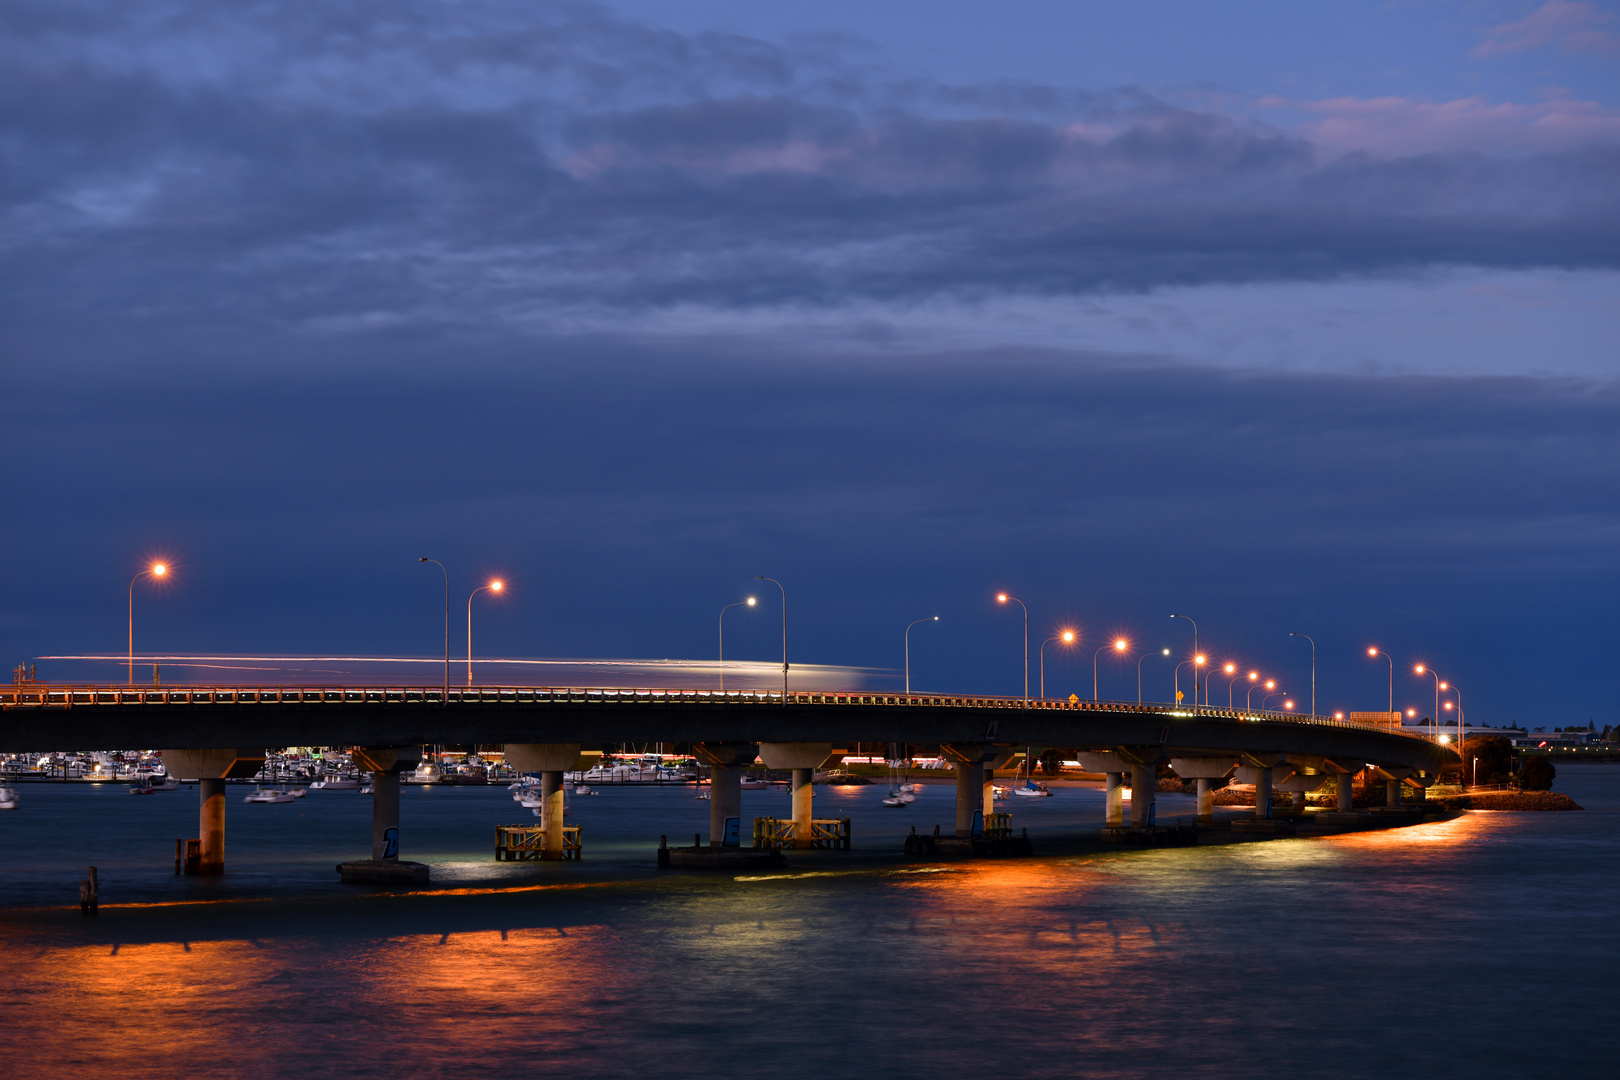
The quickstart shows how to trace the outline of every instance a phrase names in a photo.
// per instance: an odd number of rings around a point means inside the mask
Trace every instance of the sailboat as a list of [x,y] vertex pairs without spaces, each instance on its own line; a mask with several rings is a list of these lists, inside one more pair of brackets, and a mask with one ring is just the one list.
[[1024,783],[1013,787],[1012,795],[1020,797],[1051,797],[1051,792],[1045,785],[1034,783],[1031,774],[1031,763],[1030,754],[1026,750],[1026,756],[1022,767],[1024,774]]
[[890,770],[888,795],[881,800],[885,807],[903,808],[915,800],[915,795],[908,785],[902,783],[897,747],[891,743],[889,761]]

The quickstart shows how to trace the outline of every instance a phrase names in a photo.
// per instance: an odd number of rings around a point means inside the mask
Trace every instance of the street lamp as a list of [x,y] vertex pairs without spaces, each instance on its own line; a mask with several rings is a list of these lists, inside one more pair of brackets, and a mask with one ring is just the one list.
[[[1142,662],[1149,653],[1144,653],[1138,660],[1138,705],[1142,704],[1142,681],[1141,666]],[[1168,657],[1170,654],[1170,649],[1164,647],[1159,654]]]
[[[1260,684],[1252,682],[1246,695],[1246,711],[1252,709],[1252,692]],[[1267,680],[1263,685],[1266,690],[1270,691],[1274,689],[1276,684],[1274,680]],[[1258,674],[1250,672],[1250,676],[1251,680],[1258,680]]]
[[1049,643],[1059,641],[1066,645],[1073,645],[1077,638],[1076,632],[1071,629],[1066,629],[1059,634],[1049,638],[1042,642],[1038,650],[1039,664],[1039,697],[1044,700],[1044,646]]
[[[1267,703],[1271,697],[1278,696],[1285,696],[1287,691],[1274,691],[1276,692],[1269,693],[1263,698],[1261,708],[1264,712]],[[1271,683],[1268,683],[1268,687],[1275,684]]]
[[1020,600],[1005,593],[998,593],[997,601],[1004,604],[1010,602],[1017,602],[1023,610],[1024,620],[1024,708],[1028,707],[1029,696],[1028,691],[1028,669],[1027,656],[1028,634],[1028,617],[1027,606]]
[[1236,665],[1232,663],[1227,663],[1224,667],[1224,672],[1232,677],[1229,681],[1229,710],[1233,708],[1233,684],[1238,676],[1235,675],[1236,669]]
[[[1190,617],[1185,615],[1171,614],[1170,618],[1181,618],[1185,619],[1192,624],[1194,631],[1194,653],[1199,655],[1199,633],[1196,621]],[[1197,701],[1197,694],[1196,671],[1195,674],[1195,706]]]
[[782,635],[782,651],[783,655],[782,666],[783,683],[782,696],[782,703],[785,708],[787,701],[788,679],[789,668],[787,646],[786,611],[785,589],[777,579],[764,576],[756,576],[756,580],[767,580],[778,585],[782,603],[781,615],[782,623],[781,631]]
[[504,588],[504,582],[497,579],[491,581],[488,585],[477,588],[468,596],[467,609],[467,684],[470,688],[473,684],[472,663],[472,601],[479,591],[489,591],[499,594]]
[[1094,654],[1094,678],[1093,697],[1094,701],[1100,700],[1098,690],[1098,679],[1097,662],[1101,652],[1111,648],[1117,653],[1124,653],[1128,648],[1128,642],[1123,638],[1115,640],[1112,644],[1100,647]]
[[909,671],[909,632],[911,627],[924,622],[939,621],[938,615],[913,621],[906,628],[904,636],[905,644],[905,693],[910,694]]
[[1310,642],[1312,651],[1312,684],[1311,713],[1314,717],[1316,711],[1316,647],[1313,638],[1306,634],[1290,632],[1289,636],[1301,637]]
[[447,705],[448,701],[448,574],[443,564],[437,560],[421,556],[418,561],[425,563],[430,562],[439,565],[444,576],[444,678],[441,705]]
[[1432,668],[1428,668],[1423,664],[1417,664],[1414,670],[1418,675],[1429,674],[1434,679],[1435,689],[1435,705],[1431,727],[1431,738],[1438,734],[1440,705],[1439,704],[1439,695],[1442,690],[1448,688],[1446,683],[1440,679],[1438,675]]
[[135,583],[140,577],[149,575],[160,580],[165,577],[169,568],[165,563],[158,562],[153,564],[147,569],[136,574],[131,580],[129,588],[129,640],[128,677],[129,685],[134,686],[133,673],[133,588]]
[[1393,664],[1392,660],[1387,653],[1381,653],[1379,649],[1375,647],[1368,647],[1368,656],[1375,657],[1378,655],[1384,655],[1390,666],[1389,671],[1389,690],[1388,713],[1394,713],[1393,704]]
[[723,617],[725,612],[731,608],[739,606],[756,606],[757,599],[751,596],[742,601],[733,603],[723,606],[719,613],[718,642],[719,682],[719,689],[722,693],[724,689],[723,648]]

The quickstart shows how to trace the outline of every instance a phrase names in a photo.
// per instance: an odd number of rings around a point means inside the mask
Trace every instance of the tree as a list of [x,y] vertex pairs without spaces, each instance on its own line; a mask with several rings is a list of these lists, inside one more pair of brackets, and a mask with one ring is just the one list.
[[[1465,740],[1462,757],[1464,784],[1472,784],[1477,774],[1479,784],[1506,783],[1511,777],[1510,759],[1512,747],[1508,739],[1501,736],[1477,736]],[[1478,761],[1477,772],[1474,761],[1477,757]]]
[[1520,772],[1519,780],[1521,789],[1528,791],[1547,791],[1551,789],[1556,773],[1555,767],[1544,755],[1533,755],[1528,758]]

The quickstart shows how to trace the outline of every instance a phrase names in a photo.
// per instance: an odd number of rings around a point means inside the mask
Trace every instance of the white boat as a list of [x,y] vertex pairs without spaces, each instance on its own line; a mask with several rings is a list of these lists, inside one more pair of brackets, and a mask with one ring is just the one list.
[[346,777],[334,777],[315,781],[308,786],[310,790],[350,791],[359,790],[360,784],[357,779]]
[[543,807],[545,800],[544,796],[538,791],[522,793],[518,801],[522,807],[532,809]]
[[903,808],[909,804],[909,800],[897,792],[884,797],[881,801],[884,807]]
[[294,799],[306,797],[307,792],[307,788],[300,788],[298,789],[284,789],[286,793],[291,795]]
[[999,786],[992,786],[993,800],[1005,800],[1008,796],[1008,790]]
[[594,795],[598,792],[582,783],[574,785],[571,790],[573,794],[580,795]]
[[1032,781],[1028,781],[1023,785],[1012,788],[1012,795],[1019,797],[1050,797],[1052,792],[1043,785],[1036,784]]
[[0,810],[8,810],[17,809],[20,799],[16,789],[8,786],[0,786]]
[[294,801],[296,796],[289,792],[273,788],[258,788],[243,799],[243,803],[258,803],[275,804],[290,803]]
[[744,790],[750,790],[769,789],[772,785],[768,780],[749,778],[744,778],[740,780],[740,788]]
[[694,799],[707,801],[711,800],[711,795],[709,790],[705,789],[699,791]]

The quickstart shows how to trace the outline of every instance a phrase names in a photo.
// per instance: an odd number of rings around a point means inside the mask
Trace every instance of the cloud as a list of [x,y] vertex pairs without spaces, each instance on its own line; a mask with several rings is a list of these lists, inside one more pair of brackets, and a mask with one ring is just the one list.
[[1615,22],[1614,15],[1600,10],[1592,3],[1581,0],[1546,0],[1542,5],[1523,19],[1492,27],[1486,33],[1486,38],[1473,52],[1474,57],[1481,58],[1518,53],[1556,44],[1568,53],[1620,54],[1620,36],[1602,28]]
[[1265,123],[1237,112],[1179,108],[1134,89],[1095,94],[1032,86],[948,86],[895,75],[836,43],[782,46],[717,34],[684,35],[632,25],[590,5],[358,3],[228,10],[202,3],[7,5],[0,17],[0,280],[19,313],[6,332],[24,336],[94,327],[118,339],[173,332],[293,334],[550,332],[676,310],[735,312],[1085,296],[1221,283],[1327,281],[1419,273],[1437,267],[1612,269],[1620,259],[1615,113],[1591,104],[1325,100],[1292,106],[1298,123]]

